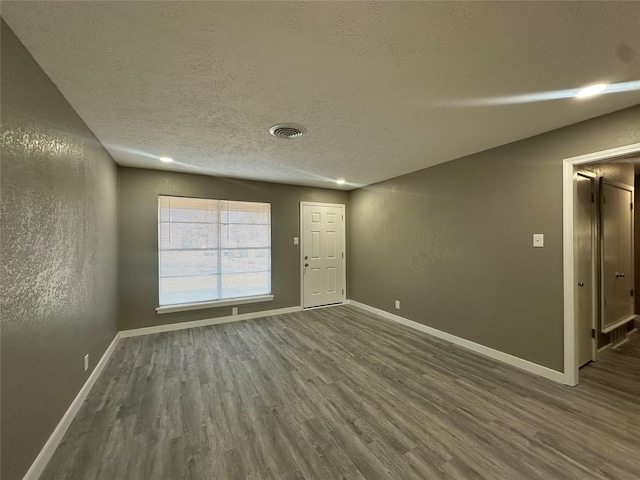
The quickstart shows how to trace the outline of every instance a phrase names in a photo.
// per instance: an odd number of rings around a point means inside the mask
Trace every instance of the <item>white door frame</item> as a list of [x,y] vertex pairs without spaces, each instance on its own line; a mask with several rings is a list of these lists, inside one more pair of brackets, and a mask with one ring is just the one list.
[[640,153],[640,143],[629,145],[592,153],[563,159],[563,261],[564,293],[564,381],[566,385],[574,386],[578,384],[579,374],[576,340],[576,329],[577,319],[575,315],[574,274],[574,230],[573,226],[575,186],[573,181],[574,167],[578,165],[609,160]]
[[[342,296],[342,304],[346,302],[347,289],[346,276],[347,241],[346,234],[346,209],[345,204],[338,204],[318,202],[314,202],[300,201],[300,223],[299,227],[300,243],[300,262],[299,266],[300,270],[300,306],[304,309],[304,270],[303,266],[304,262],[304,227],[303,206],[323,206],[336,207],[340,208],[344,219],[342,223],[342,236],[344,244],[344,256],[342,260],[343,266],[343,283],[344,293]],[[324,306],[318,307],[309,307],[312,308],[324,308]]]

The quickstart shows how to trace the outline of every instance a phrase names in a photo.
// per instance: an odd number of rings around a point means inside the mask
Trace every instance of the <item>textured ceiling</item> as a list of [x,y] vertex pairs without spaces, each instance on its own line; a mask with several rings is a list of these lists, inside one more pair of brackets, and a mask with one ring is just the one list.
[[[259,2],[2,2],[2,16],[120,165],[163,169],[347,189],[403,174],[640,103],[640,3],[600,2],[467,3]],[[637,88],[588,99],[559,98],[584,85],[603,81]],[[284,121],[303,125],[308,131],[300,140],[286,140],[269,137],[268,128]],[[157,161],[159,155],[169,155],[178,161],[168,166]],[[333,180],[346,177],[347,185],[338,188]]]

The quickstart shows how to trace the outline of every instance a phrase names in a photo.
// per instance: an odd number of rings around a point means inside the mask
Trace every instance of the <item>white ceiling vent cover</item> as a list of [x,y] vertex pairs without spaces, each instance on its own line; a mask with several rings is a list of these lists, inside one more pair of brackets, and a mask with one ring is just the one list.
[[304,127],[294,124],[280,124],[272,126],[269,130],[270,134],[275,137],[287,139],[293,139],[301,137],[305,131]]

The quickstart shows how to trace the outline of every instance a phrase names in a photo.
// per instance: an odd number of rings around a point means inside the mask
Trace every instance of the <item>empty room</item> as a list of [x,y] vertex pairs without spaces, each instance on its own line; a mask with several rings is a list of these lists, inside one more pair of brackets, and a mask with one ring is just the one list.
[[0,1],[1,231],[0,476],[3,480],[84,479],[612,479],[640,479],[640,304],[640,226],[634,191],[640,162],[640,2],[418,2]]

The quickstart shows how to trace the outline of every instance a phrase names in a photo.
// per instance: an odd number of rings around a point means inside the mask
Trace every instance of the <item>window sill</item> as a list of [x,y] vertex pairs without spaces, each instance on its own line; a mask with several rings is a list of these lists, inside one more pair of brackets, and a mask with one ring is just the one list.
[[193,303],[174,305],[161,306],[156,309],[156,313],[159,314],[173,313],[178,312],[213,308],[225,306],[233,306],[245,304],[272,301],[275,297],[272,295],[260,295],[262,296],[244,297],[212,301]]

